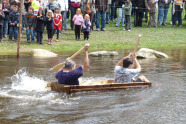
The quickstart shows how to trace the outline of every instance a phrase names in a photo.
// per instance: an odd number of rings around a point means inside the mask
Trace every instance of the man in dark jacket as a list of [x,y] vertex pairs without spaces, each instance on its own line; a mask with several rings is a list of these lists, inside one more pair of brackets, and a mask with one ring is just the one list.
[[134,20],[135,18],[134,22],[134,26],[135,26],[138,27],[136,26],[142,27],[142,19],[144,15],[144,13],[146,10],[145,4],[145,0],[133,0],[133,6],[135,9],[135,16]]
[[5,16],[5,15],[2,9],[2,4],[0,4],[0,42],[2,42],[3,30],[3,23]]
[[108,12],[109,3],[108,5],[108,0],[96,0],[95,2],[96,10],[97,14],[96,12],[96,28],[98,32],[100,29],[100,15],[101,17],[101,30],[104,31],[105,31],[105,17],[107,10]]

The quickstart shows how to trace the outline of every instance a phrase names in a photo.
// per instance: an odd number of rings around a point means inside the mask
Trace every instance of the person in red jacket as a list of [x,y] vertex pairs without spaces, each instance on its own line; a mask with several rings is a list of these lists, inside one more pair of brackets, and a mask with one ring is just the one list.
[[60,13],[60,9],[61,8],[57,7],[56,6],[54,15],[53,28],[54,29],[53,32],[54,35],[57,29],[57,37],[56,42],[60,41],[59,40],[59,31],[63,30],[62,29],[62,15]]

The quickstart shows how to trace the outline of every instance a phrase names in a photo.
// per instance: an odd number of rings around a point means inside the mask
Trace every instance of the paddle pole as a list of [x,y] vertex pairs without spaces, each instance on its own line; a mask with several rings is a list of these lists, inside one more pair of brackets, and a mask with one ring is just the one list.
[[22,22],[22,6],[23,0],[20,0],[20,10],[19,17],[20,15],[19,20],[19,32],[18,37],[17,50],[17,58],[19,58],[20,54],[20,48],[21,36]]
[[138,48],[141,36],[140,34],[138,37],[138,42],[137,40],[136,45],[134,49],[134,53],[136,53],[137,49]]

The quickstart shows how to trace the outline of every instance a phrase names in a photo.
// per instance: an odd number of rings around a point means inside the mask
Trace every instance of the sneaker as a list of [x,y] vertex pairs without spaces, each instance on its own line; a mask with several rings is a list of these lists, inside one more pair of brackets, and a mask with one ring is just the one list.
[[128,30],[129,33],[131,30]]
[[172,21],[170,23],[172,26]]
[[124,32],[126,29],[123,29]]
[[48,45],[50,45],[50,40],[48,40]]
[[182,26],[183,25],[179,25],[180,29]]
[[100,31],[99,27],[98,29],[97,27],[96,31]]
[[102,31],[106,31],[106,29],[104,28],[102,29],[100,30]]
[[57,42],[60,40],[56,39],[56,43]]
[[177,25],[173,25],[173,28],[177,27],[175,26]]
[[166,26],[168,24],[164,23],[162,25]]
[[7,35],[4,35],[4,38],[7,38]]
[[29,43],[30,43],[30,41],[26,41]]
[[154,28],[157,28],[157,26],[154,26]]
[[118,27],[118,25],[115,25],[115,27]]

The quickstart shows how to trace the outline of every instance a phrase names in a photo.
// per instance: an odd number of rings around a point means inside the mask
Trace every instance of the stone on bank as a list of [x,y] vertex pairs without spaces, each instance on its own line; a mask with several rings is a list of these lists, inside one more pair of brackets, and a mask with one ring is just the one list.
[[108,56],[118,56],[118,52],[114,51],[108,52],[110,51],[96,51],[98,52],[93,52],[89,53],[89,55],[95,57]]
[[141,48],[136,54],[138,58],[148,59],[149,58],[169,58],[167,57],[169,56],[164,53],[150,49],[146,48]]
[[30,53],[31,56],[38,57],[57,57],[57,54],[54,53],[46,50],[40,49],[32,49]]

